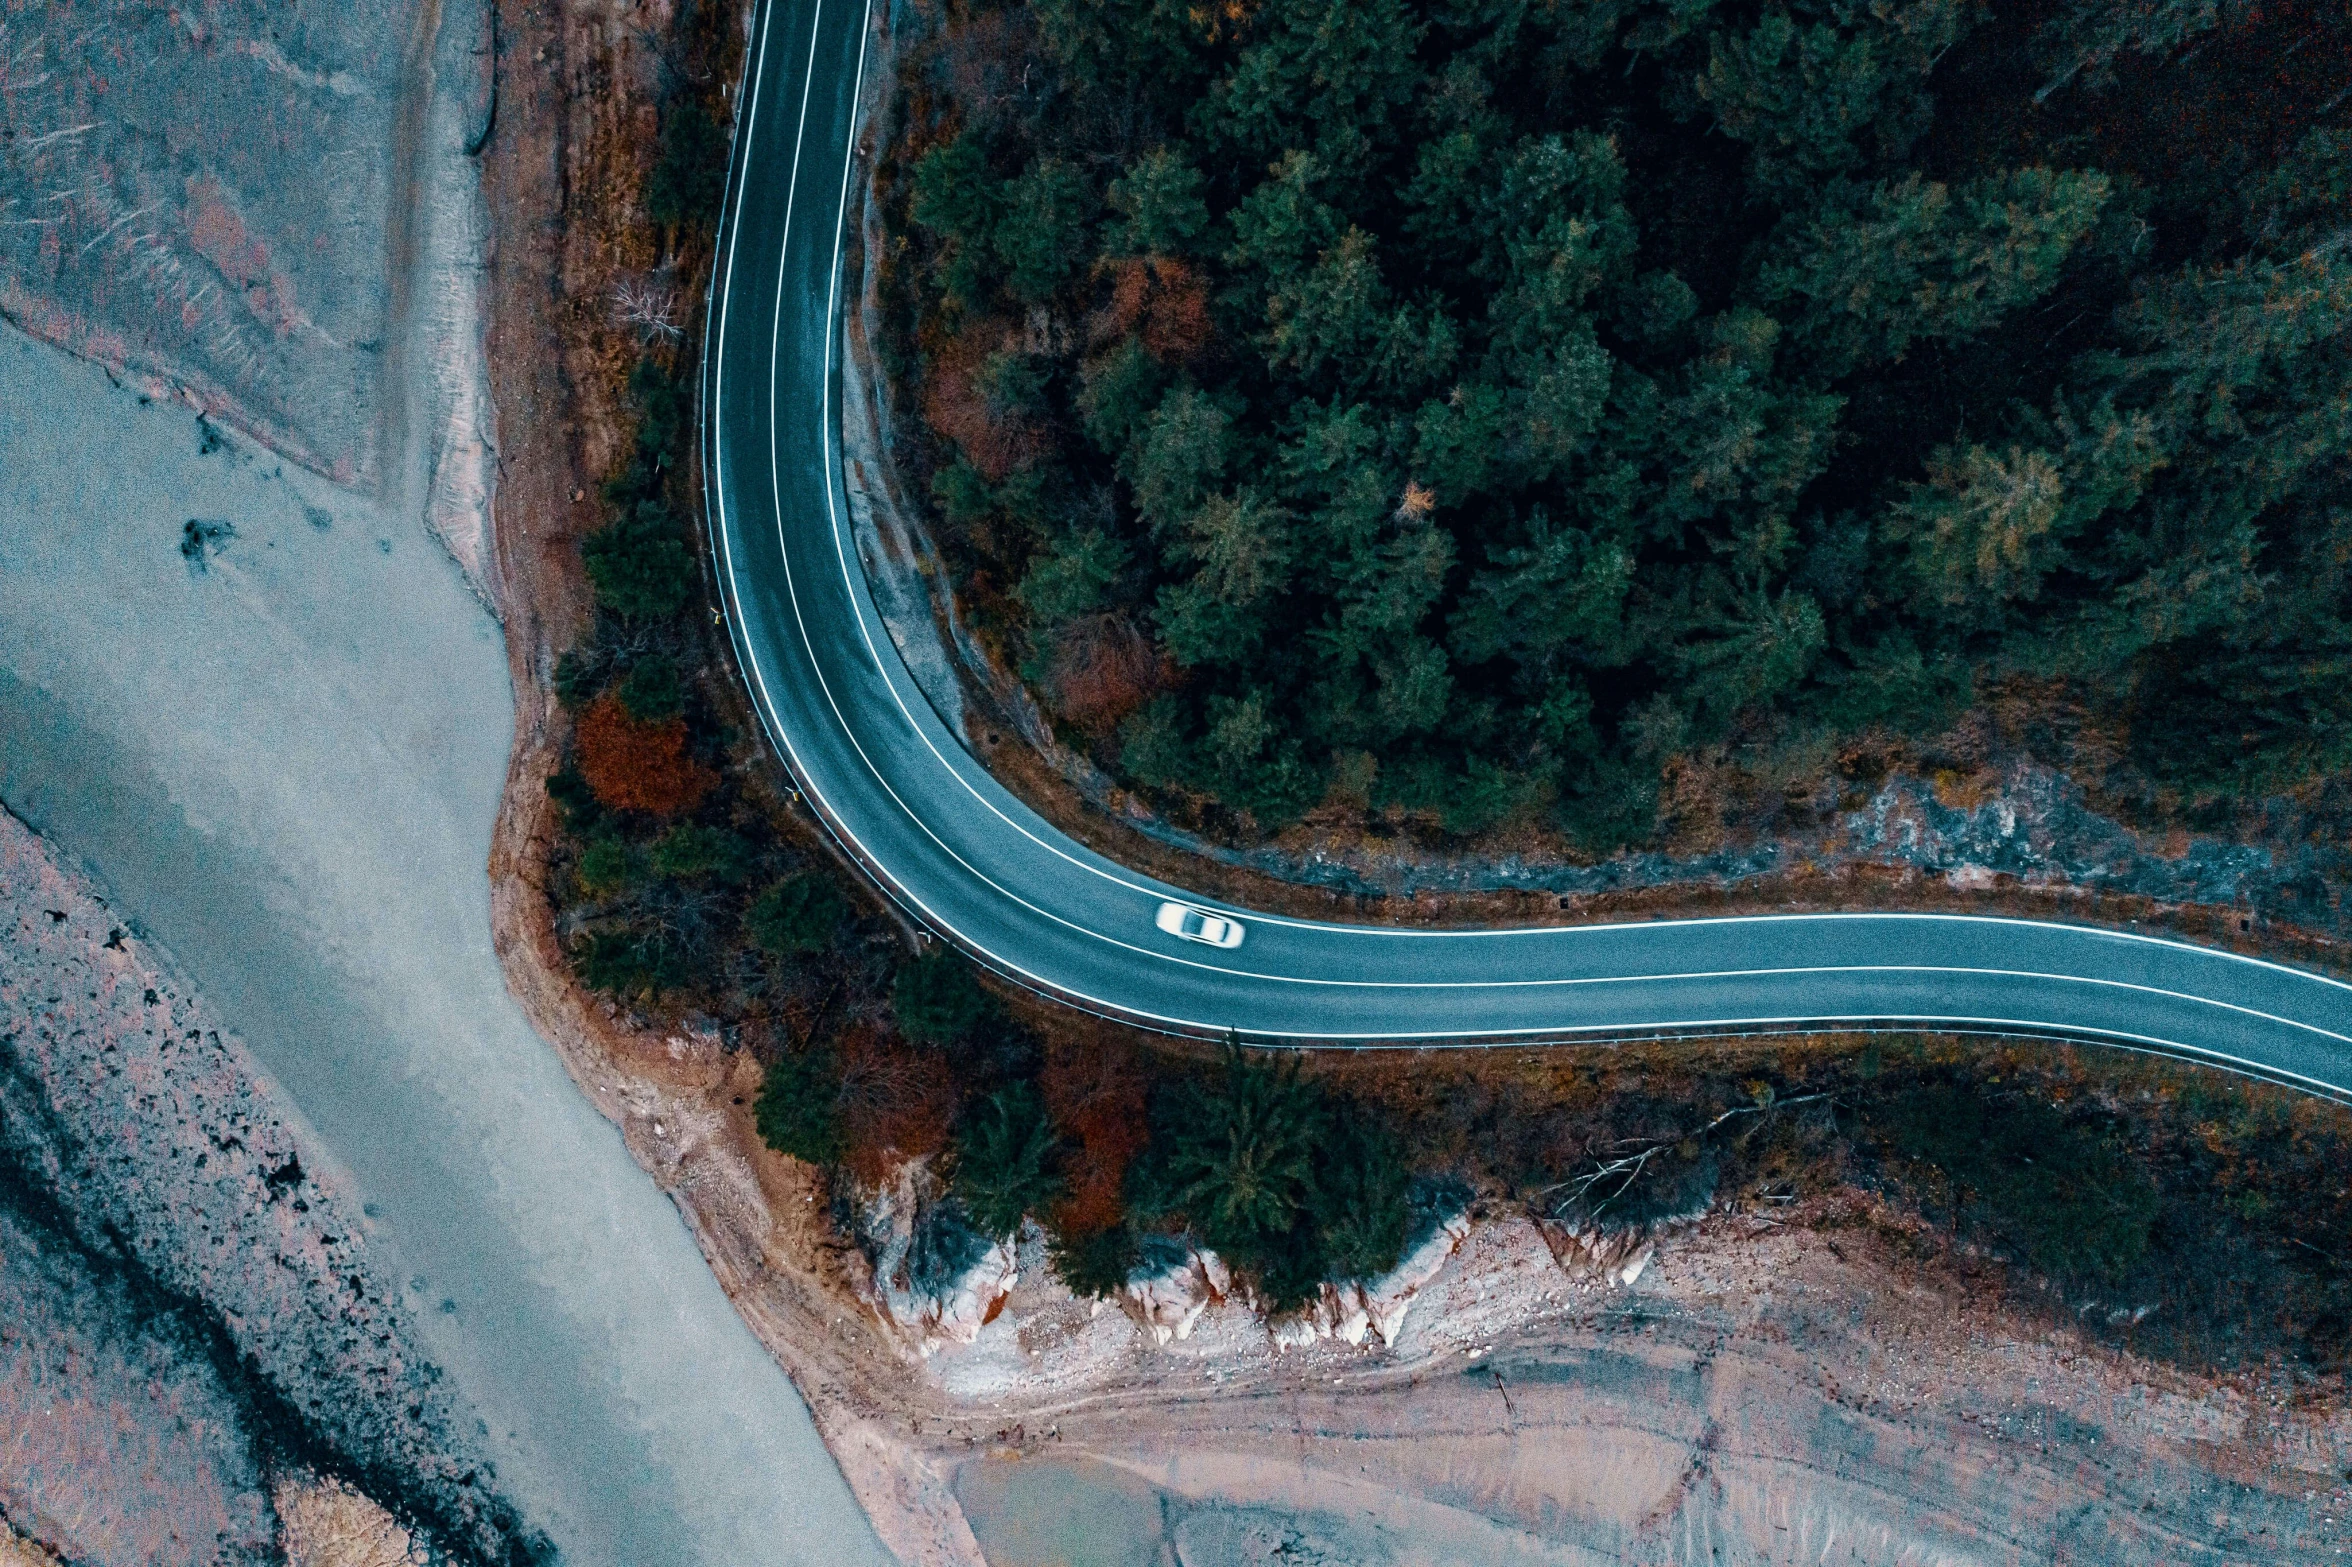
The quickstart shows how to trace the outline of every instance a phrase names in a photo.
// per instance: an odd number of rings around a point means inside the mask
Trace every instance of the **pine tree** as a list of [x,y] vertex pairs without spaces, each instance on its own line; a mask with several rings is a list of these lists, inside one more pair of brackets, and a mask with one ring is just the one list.
[[1166,395],[1148,417],[1122,459],[1121,470],[1131,487],[1141,516],[1157,531],[1172,528],[1194,512],[1225,472],[1231,450],[1232,414],[1215,398],[1191,387],[1180,387]]
[[812,1046],[782,1055],[763,1069],[761,1090],[754,1106],[755,1125],[763,1142],[773,1150],[823,1167],[840,1160],[843,1144],[838,1104],[841,1088],[840,1062],[831,1050]]
[[772,884],[752,904],[745,918],[747,928],[760,949],[780,958],[823,951],[832,946],[853,914],[849,905],[829,879],[809,872]]
[[919,1044],[952,1045],[964,1039],[994,1014],[994,1004],[979,984],[970,962],[953,949],[936,945],[927,954],[901,966],[891,992],[892,1011],[902,1035]]
[[1153,1198],[1160,1211],[1182,1214],[1205,1243],[1247,1265],[1270,1254],[1306,1213],[1329,1125],[1328,1111],[1319,1092],[1299,1078],[1296,1058],[1272,1061],[1249,1055],[1230,1040],[1220,1069],[1204,1083],[1179,1086],[1163,1108]]
[[1175,257],[1187,254],[1208,229],[1209,211],[1203,196],[1205,179],[1178,150],[1163,146],[1130,163],[1122,177],[1112,182],[1108,192],[1109,205],[1124,219],[1108,243],[1113,250],[1138,255]]
[[1017,1230],[1025,1216],[1044,1212],[1059,1195],[1063,1185],[1054,1167],[1059,1143],[1035,1088],[1027,1082],[1016,1082],[994,1093],[971,1113],[957,1139],[952,1186],[981,1234],[1003,1237]]
[[1796,303],[1795,335],[1831,379],[1899,357],[1918,339],[1971,339],[2056,288],[2067,260],[2093,231],[2114,190],[2111,180],[2099,173],[2030,168],[1952,188],[1914,174],[1878,185],[1853,204],[1839,203],[1802,225],[1785,229],[1775,257],[1760,271],[1758,292],[1766,303]]
[[1898,0],[1867,5],[1860,0],[1799,0],[1791,6],[1770,6],[1745,30],[1713,32],[1695,90],[1723,132],[1752,147],[1751,184],[1770,200],[1787,200],[1825,178],[1862,173],[1903,157],[1932,114],[1923,84],[1931,64],[1966,31],[1974,17],[1965,0]]
[[1036,556],[1015,591],[1036,625],[1046,630],[1093,611],[1104,605],[1128,568],[1131,551],[1125,543],[1095,527],[1060,536]]
[[1423,76],[1415,54],[1424,29],[1404,0],[1294,0],[1268,9],[1254,37],[1196,108],[1193,121],[1210,145],[1244,159],[1271,160],[1289,149],[1306,148],[1334,161],[1353,160],[1390,137],[1393,117],[1411,102]]
[[2035,96],[2038,102],[2072,82],[2095,88],[2112,81],[2114,62],[2126,51],[2154,57],[2169,54],[2197,36],[2259,15],[2259,0],[2069,0],[2045,25],[2038,42],[2041,58],[2052,75]]
[[1021,175],[1004,186],[991,237],[995,254],[1006,269],[1005,281],[1015,298],[1028,304],[1044,300],[1085,265],[1092,248],[1088,240],[1099,201],[1095,188],[1080,167],[1057,157],[1035,159]]
[[1396,1267],[1413,1221],[1403,1151],[1394,1135],[1367,1111],[1345,1105],[1336,1114],[1326,1156],[1318,1162],[1314,1190],[1309,1203],[1323,1275],[1336,1280],[1374,1279]]

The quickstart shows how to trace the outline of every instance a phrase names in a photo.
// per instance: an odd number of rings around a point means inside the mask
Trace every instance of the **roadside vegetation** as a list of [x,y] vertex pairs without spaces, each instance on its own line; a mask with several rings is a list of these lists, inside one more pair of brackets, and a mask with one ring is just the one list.
[[1862,754],[1968,770],[1946,737],[1975,713],[2008,751],[2067,768],[2138,818],[2213,827],[2277,794],[2325,794],[2352,766],[2352,524],[2346,523],[2352,196],[2352,21],[2339,5],[2194,0],[1288,0],[1186,9],[1143,0],[949,4],[937,35],[908,56],[887,190],[900,395],[928,429],[919,465],[964,599],[1071,739],[1182,821],[1244,839],[1318,812],[1449,838],[1533,827],[1597,855],[1695,828],[1805,826]]
[[[1378,1277],[1434,1217],[1463,1202],[1514,1204],[1557,1226],[1631,1228],[1732,1207],[1762,1220],[1893,1236],[1924,1267],[2152,1353],[2220,1368],[2280,1356],[2320,1373],[2346,1370],[2352,1345],[2352,1129],[2334,1106],[2185,1069],[2037,1046],[1893,1038],[1681,1043],[1618,1049],[1273,1053],[1145,1037],[998,991],[960,955],[933,947],[915,953],[872,891],[826,851],[742,709],[710,606],[697,522],[689,315],[643,332],[625,380],[634,430],[601,493],[599,521],[579,541],[595,618],[553,672],[572,726],[568,764],[547,785],[555,808],[545,887],[580,982],[635,1016],[711,1030],[763,1066],[762,1088],[743,1110],[764,1144],[827,1172],[845,1223],[862,1194],[914,1163],[929,1172],[931,1220],[998,1238],[1041,1226],[1055,1268],[1076,1291],[1115,1295],[1139,1261],[1172,1241],[1207,1246],[1278,1310],[1299,1305],[1326,1280]],[[1197,165],[1154,163],[1151,149],[1198,133],[1166,115],[1181,82],[1205,89],[1199,116],[1213,118],[1238,89],[1219,86],[1254,44],[1292,36],[1311,7],[1193,15],[1102,5],[1073,10],[1055,55],[1029,33],[1031,13],[983,7],[955,11],[949,36],[1036,64],[1030,87],[932,102],[938,135],[901,171],[932,227],[905,278],[922,312],[923,334],[909,339],[934,388],[975,340],[998,344],[967,366],[1030,412],[961,425],[973,442],[943,444],[938,493],[952,511],[970,482],[961,560],[983,596],[995,571],[1000,605],[1041,617],[1020,622],[1048,692],[1080,689],[1067,683],[1076,646],[1100,692],[1121,693],[1098,728],[1107,745],[1171,715],[1178,749],[1194,745],[1214,703],[1255,701],[1287,737],[1317,733],[1290,706],[1307,690],[1235,683],[1250,670],[1204,660],[1188,664],[1166,646],[1161,604],[1206,573],[1255,570],[1272,556],[1218,555],[1224,544],[1193,529],[1253,483],[1261,518],[1283,513],[1282,614],[1341,614],[1306,579],[1345,557],[1310,529],[1288,443],[1314,421],[1329,489],[1423,484],[1427,500],[1381,488],[1365,581],[1378,587],[1425,546],[1449,562],[1415,635],[1438,649],[1447,672],[1464,605],[1489,604],[1492,626],[1514,638],[1581,624],[1583,599],[1507,577],[1563,569],[1520,532],[1600,448],[1572,441],[1573,455],[1532,457],[1518,437],[1483,436],[1461,449],[1500,476],[1440,492],[1441,470],[1413,468],[1429,401],[1388,403],[1380,378],[1355,383],[1336,357],[1314,369],[1267,367],[1272,276],[1230,260],[1236,213],[1251,200],[1269,222],[1326,224],[1313,203],[1341,203],[1366,255],[1423,255],[1420,271],[1386,274],[1381,332],[1413,330],[1425,345],[1445,312],[1474,411],[1482,397],[1523,416],[1539,375],[1497,368],[1505,320],[1536,321],[1527,293],[1584,276],[1540,237],[1573,246],[1633,248],[1591,274],[1587,301],[1666,300],[1676,325],[1636,346],[1624,316],[1562,305],[1568,336],[1527,351],[1601,356],[1610,398],[1704,384],[1784,410],[1821,397],[1849,409],[1861,382],[1825,393],[1775,366],[1814,363],[1819,345],[1785,361],[1783,342],[1849,328],[1762,324],[1734,302],[1685,313],[1666,276],[1735,301],[1754,282],[1709,230],[1749,206],[1760,142],[1684,132],[1694,121],[1658,108],[1667,64],[1733,27],[1734,12],[1684,5],[1686,30],[1654,46],[1640,27],[1665,28],[1670,14],[1566,7],[1503,20],[1423,20],[1375,6],[1331,13],[1333,31],[1393,23],[1403,43],[1383,119],[1340,103],[1329,140],[1306,151],[1356,175],[1292,173],[1237,191],[1233,157],[1204,155]],[[1824,650],[1835,629],[1828,592],[1755,562],[1809,559],[1810,522],[1789,522],[1782,557],[1737,541],[1764,524],[1751,474],[1718,508],[1696,485],[1678,542],[1635,530],[1621,545],[1626,603],[1697,602],[1709,574],[1762,570],[1764,603],[1806,595],[1819,611]],[[1444,248],[1490,223],[1465,206],[1445,231],[1366,226],[1374,172],[1445,141],[1466,161],[1455,167],[1458,201],[1484,200],[1476,169],[1513,169],[1523,154],[1559,178],[1527,198],[1534,251],[1454,258]],[[1497,725],[1542,740],[1519,670],[1586,681],[1591,766],[1638,795],[1648,764],[1618,732],[1625,716],[1584,660],[1580,630],[1549,651],[1498,652],[1480,674],[1444,675],[1445,704],[1476,688]],[[1351,762],[1340,751],[1296,753],[1310,774],[1357,777],[1370,795],[1425,775],[1442,794],[1489,764],[1540,809],[1601,809],[1567,771],[1525,794],[1531,753],[1481,750],[1477,731],[1444,754],[1433,729]],[[676,254],[707,246],[717,187],[694,172],[708,167],[720,106],[680,90],[648,152],[644,205]],[[1155,421],[1190,408],[1223,432],[1228,489],[1202,493],[1156,535],[1135,485]],[[1605,131],[1562,141],[1560,162],[1532,128],[1532,60],[1616,107]],[[1960,335],[1915,335],[1904,359],[1849,350],[1887,376],[1922,378],[1870,396],[1915,401],[1976,363]],[[1722,736],[1790,734],[1832,651],[1761,706],[1741,709]],[[1727,709],[1698,665],[1642,665],[1687,725]],[[1879,11],[1808,11],[1804,47],[1857,71],[1847,34],[1880,26]],[[1084,76],[1089,38],[1161,50],[1163,82]],[[1099,122],[1113,87],[1132,96],[1129,132],[1150,145],[1134,158],[1076,156],[1112,131]],[[1052,510],[1083,489],[1112,571],[1062,552],[1072,515]],[[1265,645],[1315,650],[1295,663],[1268,660],[1269,681],[1326,657],[1312,627],[1268,619]],[[2067,92],[2131,69],[2138,56],[2085,44]],[[1614,86],[1576,64],[1564,18],[1603,17],[1590,48],[1618,75]],[[1692,439],[1733,429],[1722,412],[1652,423],[1645,441]],[[1880,83],[1843,135],[1873,156],[1891,88]],[[1087,246],[1019,239],[1067,198]],[[1297,93],[1268,88],[1252,137],[1288,136]],[[1098,448],[1086,420],[1123,405],[1142,445]],[[1657,203],[1666,174],[1708,197],[1676,220]],[[1124,405],[1093,391],[1116,363],[1147,390]],[[2025,623],[2020,599],[1979,627],[1982,650]],[[2014,244],[2013,224],[1984,208],[1970,243]],[[1916,564],[1871,571],[1872,591],[1912,593]],[[2323,571],[2264,587],[2282,593],[2335,592]],[[1459,553],[1489,527],[1517,561]],[[1483,315],[1466,316],[1441,281],[1477,286]],[[1649,506],[1664,469],[1643,468],[1628,506]],[[1585,521],[1575,580],[1606,555]],[[1007,430],[1011,457],[992,473],[976,453]],[[1040,348],[1003,349],[1001,332],[1036,326]],[[1361,714],[1378,709],[1380,679],[1364,660]],[[2070,534],[2069,550],[2122,536],[2115,525]],[[1791,426],[1767,418],[1749,438],[1760,453]],[[1812,187],[1859,179],[1877,163],[1810,177]],[[1963,38],[1970,16],[1914,10]],[[2262,396],[2297,397],[2263,360]],[[2083,233],[2098,236],[2118,199],[2111,188]],[[1648,260],[1641,235],[1661,225],[1669,249]],[[1180,786],[1205,799],[1222,787],[1208,772]],[[1038,511],[1016,512],[1009,497],[1034,482]],[[1291,434],[1247,410],[1285,406]],[[1568,523],[1586,514],[1555,498],[1543,515]],[[1910,255],[1928,241],[1908,231],[1883,237]],[[1306,388],[1285,405],[1259,401],[1278,385]],[[1443,137],[1415,128],[1448,103]],[[1029,105],[1040,80],[1061,118]],[[2047,579],[2079,587],[2074,567],[2048,566]],[[1298,250],[1304,288],[1324,262]],[[1643,621],[1644,647],[1673,628]],[[1887,626],[1914,612],[1884,600]],[[1746,666],[1765,656],[1752,648],[1728,661]]]
[[1705,1209],[1809,1227],[1831,1247],[1848,1230],[1881,1235],[1935,1287],[2003,1299],[2030,1318],[2070,1323],[2103,1341],[2207,1372],[2271,1363],[2332,1381],[2352,1370],[2352,1120],[2341,1107],[2290,1091],[2109,1050],[1934,1036],[1850,1036],[1716,1044],[1688,1041],[1596,1050],[1433,1052],[1313,1058],[1308,1069],[1380,1112],[1418,1166],[1460,1174],[1490,1203],[1518,1203],[1539,1218],[1589,1228],[1631,1227]]

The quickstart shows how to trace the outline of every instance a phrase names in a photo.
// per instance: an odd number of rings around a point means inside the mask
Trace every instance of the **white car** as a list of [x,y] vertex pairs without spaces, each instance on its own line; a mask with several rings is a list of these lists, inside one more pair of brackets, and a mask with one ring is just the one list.
[[1179,903],[1165,902],[1158,909],[1155,922],[1159,929],[1180,938],[1224,949],[1237,948],[1244,940],[1245,929],[1239,922]]

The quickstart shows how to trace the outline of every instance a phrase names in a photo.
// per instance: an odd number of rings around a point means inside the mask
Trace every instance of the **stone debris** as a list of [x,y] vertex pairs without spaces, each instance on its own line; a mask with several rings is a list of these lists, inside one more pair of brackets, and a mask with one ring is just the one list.
[[361,1207],[245,1047],[80,878],[57,864],[40,838],[0,809],[0,1166],[25,1171],[46,1193],[67,1236],[96,1255],[120,1257],[192,1310],[210,1316],[246,1364],[335,1452],[403,1474],[417,1489],[410,1497],[466,1544],[489,1553],[503,1549],[513,1521],[475,1479],[488,1467],[459,1433],[468,1423],[415,1340],[395,1286],[378,1273]]
[[1374,1281],[1325,1282],[1317,1299],[1300,1312],[1273,1323],[1270,1331],[1277,1350],[1304,1347],[1319,1340],[1335,1339],[1360,1347],[1369,1334],[1376,1334],[1384,1347],[1394,1347],[1403,1327],[1408,1308],[1451,1259],[1471,1230],[1466,1212],[1456,1212],[1408,1250],[1393,1270]]
[[427,1567],[431,1556],[383,1507],[340,1480],[317,1480],[305,1483],[288,1480],[277,1486],[274,1499],[282,1528],[287,1567]]
[[57,1558],[35,1542],[23,1538],[12,1531],[5,1521],[0,1521],[0,1567],[60,1567]]
[[1121,1304],[1159,1346],[1190,1339],[1205,1310],[1232,1295],[1233,1282],[1230,1270],[1214,1251],[1178,1246],[1163,1248],[1158,1255],[1147,1253],[1145,1264],[1130,1276],[1121,1294]]
[[1537,1220],[1537,1228],[1562,1269],[1570,1275],[1599,1280],[1623,1286],[1633,1284],[1647,1268],[1657,1252],[1657,1237],[1646,1227],[1609,1230],[1574,1220]]

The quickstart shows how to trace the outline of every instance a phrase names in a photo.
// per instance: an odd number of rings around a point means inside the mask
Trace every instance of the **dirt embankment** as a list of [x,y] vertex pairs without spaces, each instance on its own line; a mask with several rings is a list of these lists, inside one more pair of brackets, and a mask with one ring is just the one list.
[[[854,1311],[846,1263],[810,1173],[760,1148],[746,1106],[758,1083],[758,1064],[702,1029],[657,1030],[582,991],[564,956],[544,882],[554,825],[544,781],[561,763],[570,720],[551,690],[556,658],[586,627],[593,607],[577,545],[603,519],[594,496],[633,438],[624,380],[650,339],[617,297],[625,287],[664,298],[685,330],[708,257],[675,252],[632,200],[651,166],[660,100],[679,67],[672,7],[586,4],[501,8],[504,49],[532,67],[502,81],[498,130],[485,152],[484,178],[496,246],[490,289],[490,359],[501,440],[500,482],[495,508],[497,591],[516,689],[516,744],[490,857],[495,944],[517,998],[591,1100],[620,1127],[632,1153],[672,1197],[729,1295],[808,1400],[822,1432],[885,1543],[905,1561],[970,1559],[970,1539],[938,1473],[894,1435],[895,1404],[874,1395],[877,1370],[896,1381],[895,1357]],[[741,43],[741,16],[701,16],[730,72]]]

